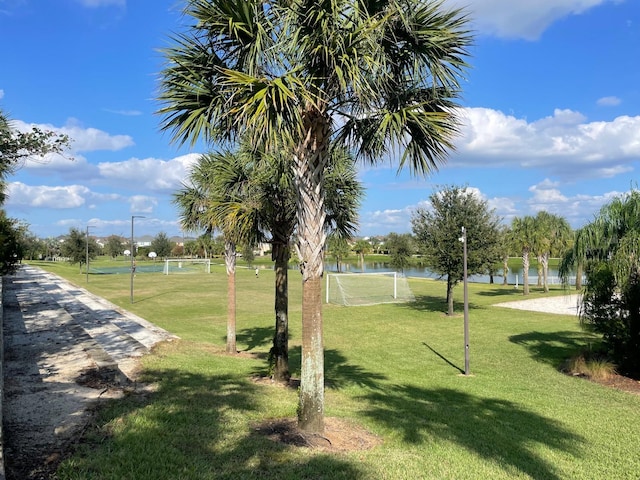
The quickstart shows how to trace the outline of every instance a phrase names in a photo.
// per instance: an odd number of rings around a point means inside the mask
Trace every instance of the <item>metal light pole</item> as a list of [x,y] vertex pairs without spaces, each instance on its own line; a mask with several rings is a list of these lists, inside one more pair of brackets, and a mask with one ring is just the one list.
[[130,293],[130,300],[133,305],[134,301],[134,284],[135,262],[134,237],[134,218],[145,218],[144,216],[140,216],[132,215],[131,218],[131,270]]
[[89,229],[93,226],[87,225],[86,228],[86,281],[88,284],[89,280],[89,239],[88,234],[89,236]]
[[464,375],[470,375],[469,362],[469,328],[468,305],[468,291],[467,268],[467,234],[466,229],[463,225],[462,230],[463,256],[463,268],[464,302],[464,332],[465,354],[465,362]]

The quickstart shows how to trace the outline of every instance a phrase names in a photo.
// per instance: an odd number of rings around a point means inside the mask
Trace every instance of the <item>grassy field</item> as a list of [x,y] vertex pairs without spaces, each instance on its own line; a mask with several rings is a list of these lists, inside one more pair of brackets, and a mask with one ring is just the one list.
[[[462,316],[445,317],[444,282],[413,279],[409,281],[417,300],[411,304],[362,307],[326,306],[324,310],[326,361],[326,416],[346,419],[381,437],[382,444],[370,450],[333,455],[273,442],[255,433],[255,424],[265,419],[296,416],[297,391],[252,382],[252,375],[266,373],[266,358],[273,331],[273,271],[262,270],[258,279],[250,269],[238,269],[238,349],[256,356],[223,354],[226,328],[226,281],[223,267],[212,267],[212,274],[175,275],[141,274],[135,278],[135,304],[130,304],[129,275],[90,275],[88,285],[76,266],[47,264],[43,266],[180,336],[181,340],[161,347],[144,359],[144,379],[158,383],[157,391],[144,397],[131,396],[104,409],[76,455],[60,466],[59,479],[454,479],[639,479],[640,471],[640,396],[618,391],[558,372],[562,361],[595,340],[581,330],[575,317],[519,311],[490,306],[498,302],[523,299],[520,289],[482,284],[470,284],[471,377],[459,375],[464,364]],[[291,364],[294,376],[299,374],[301,277],[293,270],[290,281]],[[462,286],[456,289],[456,310],[462,312]],[[531,298],[543,295],[534,287]],[[568,293],[556,288],[550,294]]]

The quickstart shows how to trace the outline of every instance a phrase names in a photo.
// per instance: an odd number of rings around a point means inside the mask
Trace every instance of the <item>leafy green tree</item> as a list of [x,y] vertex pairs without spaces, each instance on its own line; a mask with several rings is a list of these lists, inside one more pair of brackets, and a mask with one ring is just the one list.
[[4,210],[0,209],[0,275],[4,275],[14,273],[18,267],[19,263],[23,256],[23,246],[20,241],[19,223],[17,220],[6,217]]
[[[61,153],[69,146],[70,140],[68,136],[57,134],[34,127],[29,132],[20,132],[13,128],[7,115],[0,109],[0,206],[5,202],[6,179],[27,159],[51,153]],[[3,244],[0,248],[0,274],[14,272],[18,263],[25,253],[32,254],[36,243],[33,238],[28,239],[22,225],[15,220],[8,218],[4,210],[0,209],[0,240]]]
[[254,244],[246,242],[242,244],[240,252],[242,254],[242,258],[250,268],[255,258],[254,251]]
[[463,246],[460,240],[463,226],[466,230],[467,248],[467,273],[470,275],[487,272],[491,265],[500,260],[496,246],[500,239],[500,218],[488,207],[488,203],[467,187],[451,186],[430,195],[430,208],[418,208],[412,218],[413,231],[424,255],[425,262],[431,270],[447,279],[447,297],[448,315],[454,315],[453,288],[464,279],[464,269]]
[[199,249],[198,242],[194,240],[190,240],[185,242],[184,247],[184,254],[192,257],[198,255],[199,253]]
[[107,238],[107,241],[105,247],[105,251],[107,255],[114,259],[123,254],[125,249],[124,245],[128,242],[124,238],[116,235],[112,235]]
[[86,263],[87,253],[87,247],[88,249],[88,255],[90,260],[95,258],[101,249],[93,237],[87,237],[85,233],[75,228],[71,228],[64,241],[61,246],[61,254],[69,259],[70,264],[79,263],[80,273],[82,273],[82,265]]
[[392,267],[402,272],[411,264],[410,260],[412,256],[416,251],[414,239],[410,234],[398,234],[394,232],[388,234],[386,239],[385,244],[390,256],[390,263]]
[[174,243],[170,241],[167,235],[163,232],[159,232],[153,239],[151,243],[150,250],[156,253],[159,258],[165,259],[169,257],[174,246]]
[[297,0],[186,0],[185,15],[194,21],[187,32],[173,37],[173,46],[165,49],[166,65],[161,74],[160,99],[163,130],[172,131],[175,143],[194,142],[201,138],[208,142],[234,140],[249,130],[256,144],[286,144],[291,148],[295,183],[298,193],[298,249],[303,285],[302,314],[302,365],[298,417],[299,427],[305,432],[322,434],[324,426],[324,364],[321,291],[326,235],[324,177],[328,163],[330,142],[337,141],[354,147],[359,157],[374,163],[398,152],[400,165],[420,175],[431,171],[446,159],[459,125],[457,100],[466,66],[467,49],[472,41],[465,16],[458,10],[445,10],[442,4],[412,0],[383,0],[376,2]]
[[13,172],[26,159],[53,153],[62,153],[70,146],[70,140],[68,136],[59,134],[34,127],[28,132],[20,132],[13,128],[8,117],[0,109],[0,205],[4,202],[5,196],[4,192],[6,177]]
[[185,253],[185,249],[184,245],[175,244],[172,249],[171,252],[171,256],[178,258],[180,258],[184,257]]
[[22,222],[18,221],[15,226],[18,239],[22,253],[22,258],[32,260],[44,256],[46,252],[46,243],[29,231],[28,225]]

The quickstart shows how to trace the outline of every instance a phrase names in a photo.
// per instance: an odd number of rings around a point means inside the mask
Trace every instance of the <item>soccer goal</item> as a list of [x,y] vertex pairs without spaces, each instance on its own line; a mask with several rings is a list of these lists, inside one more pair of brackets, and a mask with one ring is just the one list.
[[326,277],[326,303],[350,306],[370,305],[384,303],[397,303],[414,301],[415,298],[409,286],[406,278],[394,272],[377,272],[375,273],[329,273]]
[[165,259],[164,268],[163,272],[165,275],[183,273],[211,273],[211,259]]

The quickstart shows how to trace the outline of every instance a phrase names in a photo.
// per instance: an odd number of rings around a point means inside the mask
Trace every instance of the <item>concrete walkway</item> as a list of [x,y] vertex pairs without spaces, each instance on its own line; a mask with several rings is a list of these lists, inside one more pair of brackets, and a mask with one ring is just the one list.
[[7,480],[48,478],[47,465],[56,464],[60,454],[84,426],[96,401],[121,395],[135,371],[138,359],[159,342],[177,338],[164,330],[57,276],[31,266],[22,266],[16,275],[5,277],[3,287],[4,380],[2,414],[5,469]]

